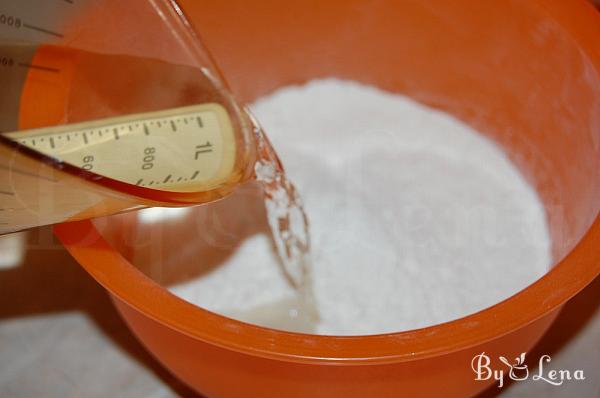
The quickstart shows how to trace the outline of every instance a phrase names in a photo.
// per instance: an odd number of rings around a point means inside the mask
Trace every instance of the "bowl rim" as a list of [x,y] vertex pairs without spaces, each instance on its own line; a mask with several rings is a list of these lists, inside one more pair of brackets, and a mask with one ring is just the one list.
[[[164,326],[201,341],[230,350],[259,357],[302,363],[369,364],[395,363],[427,358],[470,348],[498,338],[530,324],[556,310],[596,278],[600,273],[600,216],[597,209],[595,220],[572,251],[537,281],[510,297],[488,308],[452,321],[423,328],[394,333],[360,336],[322,336],[280,331],[244,323],[200,308],[176,296],[146,276],[131,264],[103,238],[91,220],[77,221],[56,225],[54,231],[68,251],[97,281],[122,302]],[[600,15],[587,1],[532,0],[530,4],[562,26],[600,72],[600,47],[594,38],[600,37]]]

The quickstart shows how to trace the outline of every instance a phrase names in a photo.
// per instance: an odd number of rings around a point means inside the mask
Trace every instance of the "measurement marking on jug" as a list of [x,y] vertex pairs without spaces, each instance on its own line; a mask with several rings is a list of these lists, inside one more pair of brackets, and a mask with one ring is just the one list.
[[24,63],[19,63],[18,66],[23,67],[39,70],[55,73],[59,73],[61,69],[45,66],[32,64]]
[[33,30],[50,35],[60,38],[63,38],[63,34],[46,29],[33,25],[28,24],[23,22],[22,26],[29,29]]
[[[21,143],[23,150],[32,149],[44,154],[43,163],[45,178],[35,173],[27,174],[34,178],[57,182],[61,179],[54,180],[60,175],[53,172],[52,167],[62,168],[62,163],[86,170],[90,170],[92,156],[96,157],[96,153],[103,160],[93,167],[98,175],[106,175],[137,186],[158,189],[163,186],[193,183],[205,178],[210,179],[213,174],[204,177],[204,162],[218,162],[221,158],[214,157],[222,146],[213,141],[213,136],[230,127],[225,121],[219,119],[221,113],[216,114],[216,125],[213,121],[213,114],[203,111],[204,105],[197,112],[195,108],[182,108],[182,114],[177,114],[178,109],[137,115],[121,115],[104,120],[94,120],[68,125],[23,131],[21,136],[15,132],[1,133]],[[178,138],[181,134],[181,148],[188,152],[183,154],[181,161],[190,162],[180,170],[179,164],[173,164],[156,155],[156,145],[172,135]],[[145,177],[131,173],[119,175],[119,165],[109,163],[113,159],[122,158],[131,149],[139,151],[143,150],[141,168],[146,171]],[[1,197],[9,198],[8,192],[14,190],[9,186],[4,187],[0,185]],[[66,168],[67,173],[77,169]],[[206,135],[198,140],[197,134]],[[156,135],[158,142],[152,141]],[[208,118],[205,125],[204,117]],[[189,147],[193,148],[194,158],[192,152]]]
[[9,195],[9,196],[13,196],[15,195],[14,192],[0,190],[0,194]]
[[202,145],[196,145],[195,161],[196,160],[198,159],[200,154],[212,152],[212,145],[208,140],[207,143]]
[[65,2],[71,4],[73,4],[73,0],[62,0]]
[[22,26],[22,22],[20,18],[7,14],[0,14],[0,25],[6,25],[10,27],[19,28]]
[[11,58],[2,56],[1,58],[0,56],[0,66],[8,67],[12,67],[14,64],[14,60]]

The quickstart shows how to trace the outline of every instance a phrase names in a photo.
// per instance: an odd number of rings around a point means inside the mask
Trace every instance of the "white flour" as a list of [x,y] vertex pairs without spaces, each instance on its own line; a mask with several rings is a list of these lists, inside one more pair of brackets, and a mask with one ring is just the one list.
[[[403,97],[352,82],[329,79],[313,81],[303,87],[287,87],[257,101],[251,108],[267,133],[304,200],[311,226],[314,291],[321,320],[316,331],[321,334],[370,334],[413,329],[451,320],[488,307],[514,294],[544,274],[550,265],[550,245],[544,211],[536,194],[498,147],[459,121]],[[261,234],[251,236],[222,264],[200,278],[170,287],[178,296],[213,311],[231,315],[295,295],[279,270],[269,237]]]

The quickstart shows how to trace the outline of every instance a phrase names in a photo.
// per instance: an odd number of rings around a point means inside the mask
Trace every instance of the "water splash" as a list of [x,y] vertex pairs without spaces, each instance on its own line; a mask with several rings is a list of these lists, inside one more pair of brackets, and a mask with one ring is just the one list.
[[[310,246],[309,223],[302,201],[295,186],[287,177],[281,162],[271,144],[261,128],[256,121],[252,118],[257,146],[257,161],[255,165],[256,180],[263,186],[265,206],[274,244],[279,258],[282,270],[289,282],[296,290],[298,297],[294,300],[287,299],[268,307],[273,314],[271,322],[262,320],[262,324],[269,323],[275,325],[280,329],[310,331],[314,330],[319,317],[314,298],[312,282],[312,265],[310,255]],[[257,310],[255,315],[264,313],[264,309]],[[288,328],[282,326],[286,324],[295,326]],[[303,327],[299,328],[297,323],[303,323]],[[287,320],[281,318],[283,313]],[[250,318],[248,312],[245,317]]]

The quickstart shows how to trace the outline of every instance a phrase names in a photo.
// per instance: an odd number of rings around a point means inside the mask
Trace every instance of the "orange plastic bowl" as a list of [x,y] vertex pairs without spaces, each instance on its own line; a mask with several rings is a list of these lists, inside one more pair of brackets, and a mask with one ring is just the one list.
[[470,359],[480,352],[511,357],[528,350],[540,339],[564,304],[600,273],[600,260],[600,84],[600,18],[595,9],[583,0],[431,1],[382,1],[354,0],[311,2],[254,1],[251,5],[242,0],[197,2],[190,0],[181,3],[222,68],[233,89],[242,100],[249,101],[280,86],[326,76],[352,79],[404,94],[457,116],[501,144],[536,189],[546,206],[556,264],[543,278],[514,296],[483,311],[451,322],[418,330],[364,337],[331,337],[286,333],[245,324],[202,310],[178,298],[140,273],[101,236],[90,221],[58,225],[55,231],[73,256],[110,292],[119,311],[144,345],[173,373],[196,390],[210,397],[377,397],[381,396],[462,397],[474,395],[493,382],[475,381]]

